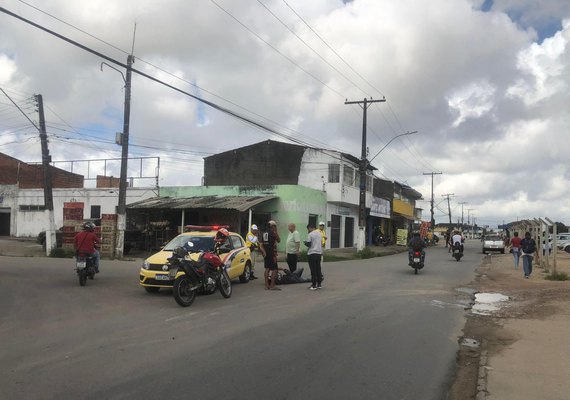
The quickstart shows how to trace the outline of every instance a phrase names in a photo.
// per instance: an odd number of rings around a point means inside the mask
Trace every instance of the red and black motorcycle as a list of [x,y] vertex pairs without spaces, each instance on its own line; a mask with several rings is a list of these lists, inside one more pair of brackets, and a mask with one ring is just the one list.
[[223,262],[215,251],[208,251],[192,252],[193,243],[189,242],[185,247],[178,247],[173,252],[172,257],[168,258],[167,265],[171,279],[175,279],[173,287],[173,292],[175,300],[180,306],[187,307],[191,305],[194,301],[198,292],[205,293],[212,293],[219,289],[221,294],[224,298],[229,298],[232,293],[231,281],[227,272],[227,267]]

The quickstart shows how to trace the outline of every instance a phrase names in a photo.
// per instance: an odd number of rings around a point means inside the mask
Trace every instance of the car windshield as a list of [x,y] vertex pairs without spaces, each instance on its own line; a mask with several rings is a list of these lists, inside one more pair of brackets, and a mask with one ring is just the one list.
[[501,239],[497,236],[487,236],[485,240],[488,241],[501,241]]
[[212,251],[214,247],[214,240],[213,236],[199,236],[183,235],[179,235],[169,242],[163,249],[167,251],[173,251],[175,248],[183,246],[188,242],[192,242],[193,244],[192,252],[207,251]]

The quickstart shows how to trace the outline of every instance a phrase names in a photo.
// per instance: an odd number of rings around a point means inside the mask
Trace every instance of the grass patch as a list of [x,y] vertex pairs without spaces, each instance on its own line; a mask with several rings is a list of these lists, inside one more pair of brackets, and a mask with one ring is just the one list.
[[60,258],[72,258],[75,256],[75,252],[73,249],[59,248],[52,248],[49,254],[49,257]]
[[555,272],[557,273],[552,273],[548,275],[545,276],[546,281],[547,280],[554,281],[565,281],[569,279],[569,277],[567,273],[563,272]]
[[356,257],[362,259],[367,259],[377,257],[378,255],[377,253],[368,248],[364,248],[363,250],[359,251],[356,253]]

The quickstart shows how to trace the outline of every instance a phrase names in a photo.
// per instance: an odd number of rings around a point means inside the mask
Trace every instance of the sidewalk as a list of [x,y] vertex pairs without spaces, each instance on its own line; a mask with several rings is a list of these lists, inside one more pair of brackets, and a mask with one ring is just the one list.
[[32,257],[38,257],[47,256],[41,245],[37,243],[36,238],[19,238],[4,236],[0,237],[0,256]]
[[[544,279],[548,272],[544,269],[535,267],[530,279],[524,279],[521,262],[519,269],[515,271],[512,254],[488,256],[478,271],[479,275],[472,286],[478,291],[484,293],[498,293],[509,296],[509,300],[501,304],[500,310],[484,315],[470,315],[464,329],[464,338],[475,339],[481,346],[477,357],[471,356],[464,349],[460,350],[460,369],[454,385],[455,399],[470,399],[562,400],[570,398],[570,345],[570,281],[549,281]],[[570,274],[570,254],[558,252],[557,271]],[[470,384],[460,371],[469,367],[469,361],[479,367],[470,371],[475,374]],[[474,396],[465,396],[469,386],[477,386]],[[464,387],[463,397],[459,395],[462,383]]]

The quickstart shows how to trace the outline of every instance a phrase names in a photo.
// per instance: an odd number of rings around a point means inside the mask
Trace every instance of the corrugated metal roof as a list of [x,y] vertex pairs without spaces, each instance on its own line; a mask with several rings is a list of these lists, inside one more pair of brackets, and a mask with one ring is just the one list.
[[197,209],[201,208],[214,209],[231,209],[244,212],[257,205],[272,199],[277,198],[277,196],[202,196],[200,197],[181,198],[161,197],[151,198],[127,205],[127,209]]

